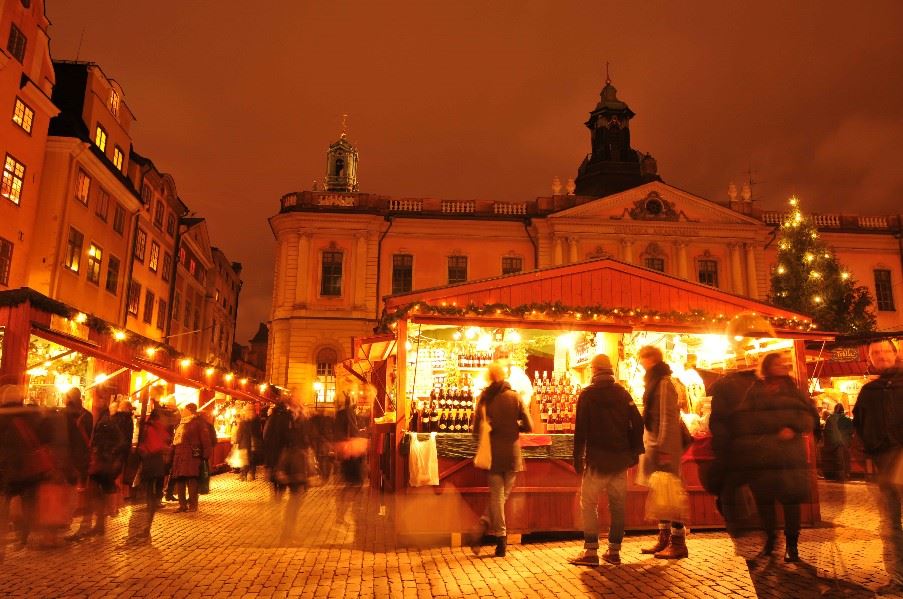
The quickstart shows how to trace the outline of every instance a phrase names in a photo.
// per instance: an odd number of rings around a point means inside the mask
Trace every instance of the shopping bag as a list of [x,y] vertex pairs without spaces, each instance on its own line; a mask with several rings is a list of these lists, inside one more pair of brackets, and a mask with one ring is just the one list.
[[238,448],[237,446],[233,446],[226,461],[229,466],[234,469],[240,469],[248,465],[248,450]]
[[198,494],[209,494],[210,490],[210,474],[209,463],[207,459],[202,459],[199,471],[198,484]]
[[486,416],[485,404],[482,408],[482,416],[480,426],[480,434],[476,454],[473,460],[475,467],[480,469],[487,470],[491,469],[491,460],[492,458],[490,440],[490,435],[492,428]]
[[655,471],[649,478],[648,486],[649,490],[646,503],[646,519],[654,521],[675,521],[681,522],[689,520],[689,501],[688,496],[679,478],[672,473],[661,471]]
[[52,483],[46,482],[39,485],[37,492],[37,516],[39,525],[45,527],[56,527],[63,528],[69,526],[74,513],[75,503],[74,489],[70,486],[62,483]]

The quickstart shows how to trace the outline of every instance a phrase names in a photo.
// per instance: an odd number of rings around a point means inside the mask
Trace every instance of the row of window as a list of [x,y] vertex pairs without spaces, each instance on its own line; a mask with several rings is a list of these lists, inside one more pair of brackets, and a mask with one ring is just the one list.
[[[94,197],[95,214],[102,222],[108,222],[111,204],[113,208],[112,228],[116,234],[123,235],[125,230],[126,210],[118,201],[113,200],[109,192],[98,184]],[[85,207],[89,207],[92,195],[92,190],[94,186],[92,177],[80,167],[77,173],[75,188],[75,199]]]
[[[84,248],[84,234],[70,226],[64,263],[65,268],[77,275],[83,268],[82,259]],[[88,249],[84,268],[88,282],[98,286],[101,282],[104,254],[103,248],[95,242],[91,242]],[[117,257],[110,255],[107,260],[106,279],[104,285],[105,291],[117,296],[120,271],[120,261]]]
[[168,252],[163,251],[162,270],[160,265],[161,247],[157,241],[151,240],[149,254],[147,248],[147,233],[139,227],[137,233],[134,251],[134,256],[135,260],[143,264],[147,261],[146,265],[151,272],[156,273],[160,270],[163,281],[169,282],[171,278],[172,268],[172,255]]
[[182,323],[185,328],[192,328],[196,331],[200,329],[201,320],[200,316],[201,296],[195,296],[195,300],[193,304],[190,295],[186,295],[186,299],[184,309],[184,318],[182,318],[181,311],[181,298],[180,293],[176,291],[173,298],[172,313],[172,318],[174,322],[179,322],[181,318]]
[[[156,326],[159,330],[164,330],[167,313],[167,302],[162,298],[157,298],[151,289],[145,289],[144,298],[144,305],[142,319],[147,324],[153,324],[155,310],[157,315]],[[132,316],[137,318],[139,314],[142,288],[138,282],[133,280],[130,284],[128,295],[128,313]]]
[[167,213],[164,200],[160,199],[154,200],[154,195],[151,186],[146,183],[142,186],[141,194],[145,204],[153,213],[152,222],[157,229],[162,231],[164,228],[164,219],[165,221],[165,231],[171,237],[175,236],[176,220],[175,214],[172,212]]
[[[105,154],[106,152],[107,140],[108,136],[106,131],[99,123],[96,125],[94,141],[95,145]],[[113,154],[112,161],[115,167],[121,172],[123,172],[124,158],[123,150],[116,144],[113,149]]]

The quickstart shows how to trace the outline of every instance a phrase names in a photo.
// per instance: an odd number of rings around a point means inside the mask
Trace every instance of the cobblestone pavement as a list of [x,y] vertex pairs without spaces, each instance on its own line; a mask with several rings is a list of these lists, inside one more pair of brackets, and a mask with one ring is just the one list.
[[804,564],[786,565],[781,558],[746,562],[760,549],[762,540],[753,534],[735,543],[723,532],[696,532],[689,536],[690,559],[667,563],[640,554],[640,547],[651,542],[651,535],[627,536],[622,552],[623,565],[593,569],[571,566],[566,561],[581,548],[578,540],[535,542],[510,546],[507,559],[471,555],[469,549],[435,545],[418,547],[396,545],[375,503],[354,499],[343,523],[335,523],[342,495],[338,487],[326,486],[309,491],[300,510],[298,536],[294,542],[280,542],[281,505],[274,503],[264,482],[238,482],[233,475],[215,476],[211,495],[202,497],[199,514],[176,513],[171,506],[157,513],[151,544],[126,545],[130,516],[141,517],[142,507],[126,507],[111,521],[106,537],[83,541],[58,549],[27,548],[9,552],[0,568],[0,596],[7,597],[465,597],[596,597],[871,597],[874,589],[886,582],[869,485],[821,483],[823,518],[833,525],[804,530],[799,548]]

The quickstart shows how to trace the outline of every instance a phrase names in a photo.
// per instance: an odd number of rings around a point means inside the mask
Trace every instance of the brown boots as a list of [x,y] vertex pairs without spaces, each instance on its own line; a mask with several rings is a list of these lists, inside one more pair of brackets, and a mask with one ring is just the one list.
[[654,554],[654,557],[661,559],[680,559],[688,557],[688,550],[686,544],[686,528],[679,529],[679,534],[675,534],[676,531],[668,527],[660,528],[658,538],[656,544],[651,547],[641,549],[641,553],[646,554]]

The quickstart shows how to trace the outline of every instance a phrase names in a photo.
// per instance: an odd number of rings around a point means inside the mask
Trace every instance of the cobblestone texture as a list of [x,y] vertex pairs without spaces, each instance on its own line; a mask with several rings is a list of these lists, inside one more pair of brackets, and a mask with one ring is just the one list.
[[282,506],[271,501],[268,487],[262,482],[238,482],[231,474],[214,478],[212,493],[202,498],[199,514],[176,513],[170,506],[157,514],[151,544],[125,545],[131,514],[140,515],[140,507],[125,507],[111,521],[106,537],[83,541],[58,549],[9,549],[0,570],[0,595],[7,597],[310,597],[689,597],[868,597],[887,580],[881,562],[881,544],[876,535],[877,519],[869,485],[822,483],[820,489],[825,527],[804,530],[799,547],[804,564],[785,565],[780,545],[774,559],[746,561],[757,553],[763,540],[755,534],[734,542],[723,532],[692,533],[688,540],[690,559],[667,563],[640,554],[640,547],[651,542],[651,535],[627,536],[622,551],[623,565],[593,569],[570,566],[566,560],[580,550],[579,540],[536,542],[510,546],[507,559],[471,555],[469,549],[444,546],[438,542],[428,546],[395,545],[386,518],[378,516],[378,503],[360,495],[342,523],[337,523],[337,506],[343,495],[331,485],[310,490],[299,513],[299,535],[290,544],[279,541]]

